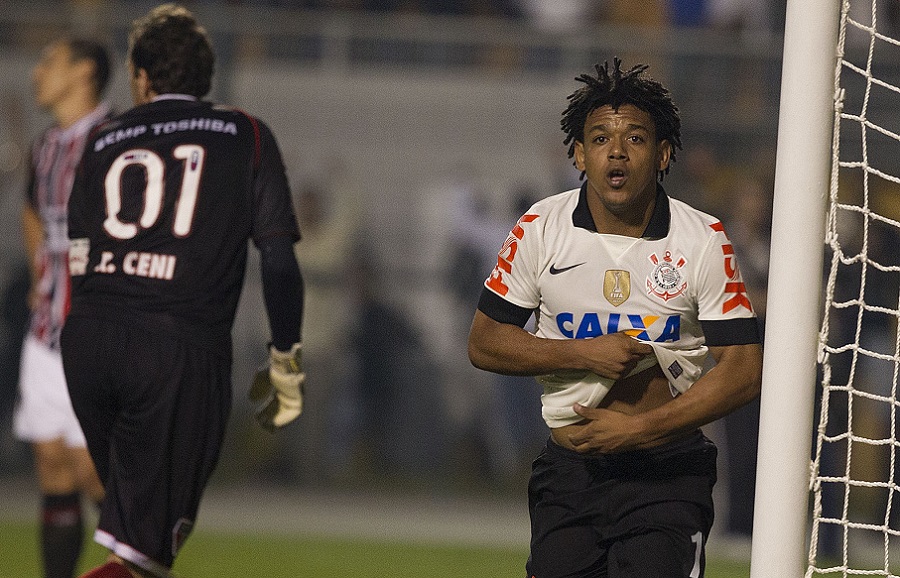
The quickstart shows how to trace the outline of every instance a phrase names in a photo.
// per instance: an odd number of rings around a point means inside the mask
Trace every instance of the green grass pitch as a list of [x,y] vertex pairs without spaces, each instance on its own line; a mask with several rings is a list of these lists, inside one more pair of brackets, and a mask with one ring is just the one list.
[[[225,534],[206,532],[201,528],[190,537],[176,563],[175,570],[180,578],[329,578],[364,577],[417,578],[484,578],[523,578],[527,550],[392,543],[299,536],[295,537]],[[0,578],[36,578],[40,577],[37,547],[37,529],[33,525],[0,521]],[[748,578],[749,563],[711,560],[706,571],[707,578]],[[83,570],[98,564],[105,559],[105,550],[89,540],[83,560]]]

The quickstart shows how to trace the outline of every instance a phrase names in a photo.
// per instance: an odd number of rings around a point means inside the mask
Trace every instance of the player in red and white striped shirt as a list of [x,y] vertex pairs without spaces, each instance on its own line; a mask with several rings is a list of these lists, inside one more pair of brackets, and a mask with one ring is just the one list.
[[86,447],[86,442],[71,405],[64,376],[59,345],[60,334],[69,306],[67,204],[87,136],[93,127],[110,116],[110,106],[100,100],[110,75],[110,61],[105,47],[89,39],[65,38],[48,45],[33,72],[35,99],[38,105],[52,114],[57,123],[39,136],[32,149],[31,173],[23,213],[23,235],[31,276],[29,303],[31,313],[29,330],[23,345],[19,385],[20,395],[14,419],[14,429],[17,436],[33,445],[38,480],[42,496],[42,548],[45,576],[67,578],[73,576],[83,541],[81,506],[82,493],[95,502],[102,500],[103,490]]

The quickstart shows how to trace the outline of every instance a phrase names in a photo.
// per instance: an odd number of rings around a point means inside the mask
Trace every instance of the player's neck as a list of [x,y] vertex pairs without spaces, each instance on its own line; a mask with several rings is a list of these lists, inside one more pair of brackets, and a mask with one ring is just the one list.
[[598,233],[624,236],[638,238],[643,236],[652,215],[655,203],[651,202],[639,212],[616,214],[608,210],[599,199],[588,195],[588,204],[595,227]]
[[89,114],[100,104],[98,99],[76,95],[64,100],[53,107],[53,114],[59,127],[65,129],[70,127]]

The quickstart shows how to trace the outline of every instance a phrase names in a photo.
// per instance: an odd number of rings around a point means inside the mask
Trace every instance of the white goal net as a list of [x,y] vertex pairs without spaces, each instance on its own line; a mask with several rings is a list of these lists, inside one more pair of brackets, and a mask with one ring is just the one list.
[[829,210],[826,232],[826,272],[825,309],[820,336],[819,357],[821,372],[817,429],[812,450],[811,486],[813,493],[813,515],[807,576],[900,576],[900,456],[898,382],[900,366],[900,335],[897,330],[900,315],[900,86],[900,2],[896,0],[845,0],[842,7],[835,86],[835,120]]

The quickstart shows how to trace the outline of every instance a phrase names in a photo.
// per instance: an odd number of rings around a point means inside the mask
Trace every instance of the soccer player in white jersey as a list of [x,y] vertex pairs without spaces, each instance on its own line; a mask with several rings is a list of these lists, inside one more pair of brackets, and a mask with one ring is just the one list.
[[[532,578],[609,577],[699,578],[704,575],[706,542],[713,520],[712,489],[716,479],[716,447],[698,429],[756,398],[760,391],[762,357],[756,319],[742,281],[731,244],[719,220],[668,196],[660,185],[681,145],[679,114],[666,88],[646,75],[644,64],[624,71],[618,59],[596,67],[596,74],[577,77],[584,84],[570,96],[562,121],[570,156],[586,180],[581,187],[537,201],[519,220],[499,252],[497,264],[485,282],[469,338],[469,356],[475,366],[495,373],[536,376],[543,387],[543,417],[552,430],[549,441],[534,463],[529,490],[532,539],[526,573]],[[537,320],[534,334],[522,328],[533,313]],[[707,354],[715,360],[715,367],[703,374]]]

